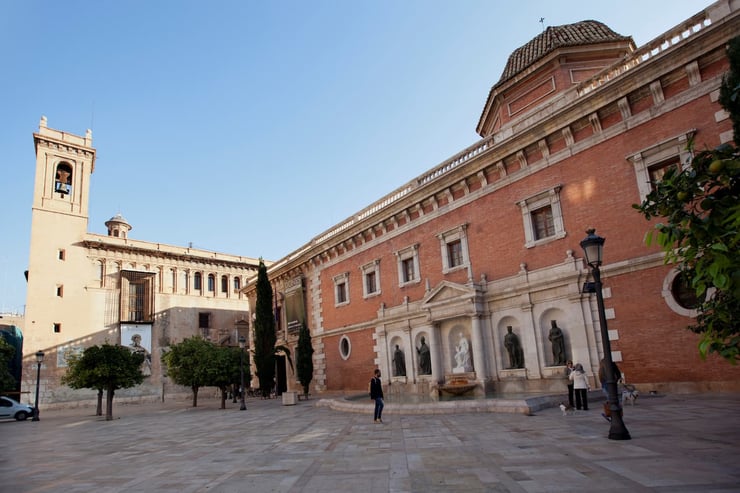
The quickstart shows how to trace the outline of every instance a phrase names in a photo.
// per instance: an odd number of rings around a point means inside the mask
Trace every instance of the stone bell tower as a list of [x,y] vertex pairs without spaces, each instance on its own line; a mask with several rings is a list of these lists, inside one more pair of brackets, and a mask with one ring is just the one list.
[[48,128],[46,117],[41,117],[38,133],[34,134],[36,161],[27,285],[24,354],[29,355],[40,349],[46,351],[58,347],[77,335],[86,320],[84,313],[80,312],[87,280],[95,277],[94,269],[85,254],[82,242],[87,231],[88,219],[90,178],[94,168],[96,152],[92,145],[92,133],[88,129],[84,137]]

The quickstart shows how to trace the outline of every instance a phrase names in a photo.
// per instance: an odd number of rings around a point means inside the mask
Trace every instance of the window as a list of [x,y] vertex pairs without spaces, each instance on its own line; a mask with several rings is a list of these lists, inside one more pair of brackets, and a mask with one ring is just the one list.
[[335,306],[344,305],[349,303],[349,273],[344,273],[339,275],[338,275],[333,278],[334,283],[335,301]]
[[207,280],[207,288],[208,292],[214,292],[215,290],[215,277],[213,274],[209,274]]
[[530,248],[540,244],[562,238],[566,235],[564,227],[559,195],[562,186],[559,185],[518,202],[522,215],[525,237],[525,247]]
[[54,323],[53,326],[53,332],[56,333],[60,333],[61,331],[61,323]]
[[403,285],[420,281],[420,274],[418,250],[419,246],[417,244],[399,251],[395,253],[398,260],[399,285],[403,286]]
[[234,289],[235,291],[239,291],[241,287],[240,278],[238,277],[234,277],[233,281]]
[[224,274],[221,278],[221,292],[223,293],[227,293],[228,291],[228,277],[225,275]]
[[193,286],[194,290],[199,291],[203,290],[202,289],[202,275],[200,272],[196,272],[193,277]]
[[467,225],[463,224],[453,229],[438,235],[437,236],[440,241],[443,273],[447,273],[469,265],[468,248],[466,230]]
[[656,183],[660,181],[667,170],[671,166],[679,166],[684,167],[690,164],[693,154],[688,146],[696,131],[692,129],[679,135],[627,156],[628,160],[633,164],[641,201],[643,201],[654,188]]
[[340,338],[339,345],[339,349],[340,355],[343,360],[347,360],[351,353],[351,343],[349,338],[345,334]]
[[363,299],[372,296],[376,296],[380,294],[380,260],[376,260],[365,265],[360,268],[363,278]]
[[531,212],[534,231],[534,237],[535,241],[544,239],[555,235],[555,229],[552,208],[550,205],[546,205],[546,206]]
[[130,322],[152,322],[154,313],[153,289],[155,274],[150,272],[128,271],[121,271],[121,301],[120,305],[121,309],[121,321]]
[[61,298],[62,296],[63,298],[63,285],[57,285],[56,290],[56,296]]
[[655,190],[657,185],[663,178],[665,174],[671,167],[680,168],[680,161],[678,157],[674,157],[674,158],[649,166],[647,170],[650,184],[650,191]]
[[67,162],[62,162],[57,165],[56,171],[54,188],[55,192],[60,193],[62,197],[67,194],[71,193],[72,175],[72,168]]

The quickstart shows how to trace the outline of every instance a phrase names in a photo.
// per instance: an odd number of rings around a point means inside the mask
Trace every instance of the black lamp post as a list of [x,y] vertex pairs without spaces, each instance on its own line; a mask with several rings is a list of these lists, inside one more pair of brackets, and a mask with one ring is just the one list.
[[35,354],[37,365],[37,376],[35,398],[35,405],[34,407],[32,421],[39,421],[39,397],[40,377],[40,373],[41,365],[44,359],[45,353],[40,350]]
[[595,229],[588,229],[586,238],[579,243],[584,251],[586,262],[591,269],[594,279],[594,287],[597,299],[600,326],[604,356],[604,367],[606,382],[607,397],[611,416],[611,424],[608,438],[615,440],[629,440],[631,437],[622,419],[622,411],[617,392],[617,384],[613,368],[613,362],[605,312],[600,274],[600,267],[602,260],[603,246],[605,239],[595,234]]
[[239,347],[241,348],[240,363],[240,380],[241,384],[240,395],[241,404],[240,406],[240,410],[246,410],[245,397],[246,390],[245,386],[244,375],[244,355],[246,340],[244,336],[239,336]]

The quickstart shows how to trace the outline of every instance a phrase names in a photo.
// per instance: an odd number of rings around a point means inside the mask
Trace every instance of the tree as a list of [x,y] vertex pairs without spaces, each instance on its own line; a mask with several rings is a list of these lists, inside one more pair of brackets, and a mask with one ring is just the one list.
[[106,392],[106,420],[113,420],[112,405],[115,390],[122,388],[130,388],[143,382],[144,376],[141,369],[145,357],[142,353],[133,352],[124,346],[105,344],[98,346],[92,346],[85,349],[81,356],[74,356],[68,359],[68,370],[61,381],[72,388],[90,388],[98,390],[100,396],[104,388]]
[[254,359],[261,392],[263,397],[268,397],[273,386],[275,374],[275,351],[276,339],[275,322],[272,305],[273,301],[273,292],[267,276],[267,271],[264,261],[260,258],[256,288],[256,298],[254,328]]
[[[701,336],[698,349],[702,358],[714,352],[735,365],[740,359],[740,257],[740,154],[737,148],[726,144],[717,148],[696,153],[691,162],[682,168],[670,168],[642,203],[633,205],[648,219],[663,218],[667,221],[658,223],[646,237],[646,244],[656,243],[664,250],[666,263],[675,263],[685,279],[695,291],[698,299],[697,318],[688,328]],[[734,124],[734,138],[736,145],[740,140],[740,84],[740,37],[736,37],[729,43],[730,71],[723,80],[720,102],[729,113]]]
[[296,369],[297,375],[305,395],[309,395],[309,387],[313,374],[313,364],[312,355],[314,351],[311,342],[310,330],[305,325],[301,325],[297,346],[296,365]]
[[7,391],[16,390],[16,385],[17,383],[10,370],[10,365],[13,359],[15,352],[15,348],[2,337],[0,337],[0,394]]
[[[240,369],[241,349],[232,347],[216,346],[214,345],[212,349],[213,353],[212,360],[209,370],[208,385],[212,385],[218,387],[221,392],[221,409],[225,409],[227,396],[229,387],[235,383],[240,381]],[[248,361],[244,361],[245,379],[249,380],[249,368]]]
[[210,385],[213,377],[213,370],[214,344],[199,336],[184,339],[181,343],[172,344],[169,351],[162,355],[162,360],[167,367],[168,374],[176,384],[189,387],[192,391],[193,396],[192,407],[196,407],[199,387]]

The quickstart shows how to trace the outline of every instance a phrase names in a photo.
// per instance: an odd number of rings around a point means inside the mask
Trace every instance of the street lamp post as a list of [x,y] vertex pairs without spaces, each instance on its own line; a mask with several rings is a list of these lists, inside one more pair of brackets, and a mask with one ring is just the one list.
[[41,365],[44,359],[45,353],[40,350],[35,354],[37,365],[37,378],[36,382],[35,403],[33,413],[32,421],[39,421],[39,399],[40,377],[40,373]]
[[622,419],[622,411],[617,391],[617,384],[613,367],[613,362],[604,306],[600,269],[602,262],[603,245],[606,239],[595,234],[595,229],[588,229],[586,238],[579,243],[584,251],[586,263],[591,268],[594,279],[594,288],[596,293],[601,334],[604,356],[604,368],[606,380],[607,399],[611,416],[611,424],[608,438],[615,440],[629,440],[631,437]]
[[246,340],[244,336],[239,336],[239,346],[241,350],[240,361],[240,386],[241,384],[240,393],[240,398],[241,402],[240,406],[240,410],[246,410],[245,397],[246,392],[244,376],[244,355]]

